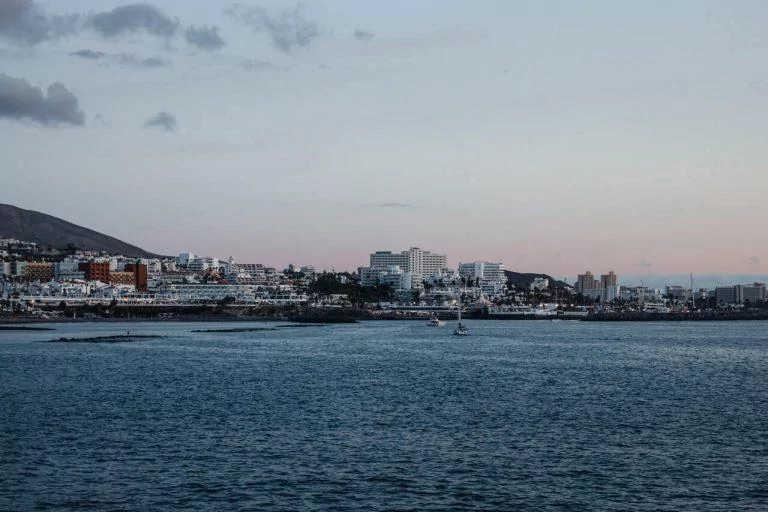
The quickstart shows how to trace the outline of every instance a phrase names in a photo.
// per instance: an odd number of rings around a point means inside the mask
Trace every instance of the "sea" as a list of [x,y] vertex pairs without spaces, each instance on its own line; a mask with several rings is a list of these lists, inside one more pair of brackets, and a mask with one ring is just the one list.
[[[572,321],[467,321],[470,337],[452,336],[452,325],[428,328],[424,321],[374,321],[355,324],[294,326],[277,323],[194,323],[190,322],[50,324],[54,331],[0,331],[0,510],[200,511],[204,510],[517,511],[768,511],[768,322],[597,323]],[[118,335],[127,333],[163,336],[131,342],[103,343],[46,342],[50,339]],[[207,332],[230,329],[261,329],[244,332]]]

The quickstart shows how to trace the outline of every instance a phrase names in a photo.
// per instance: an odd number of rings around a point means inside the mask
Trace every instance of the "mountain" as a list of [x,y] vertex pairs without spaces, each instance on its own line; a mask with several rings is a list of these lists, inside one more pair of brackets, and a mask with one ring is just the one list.
[[102,251],[111,254],[120,254],[130,257],[153,258],[159,256],[117,239],[74,224],[53,216],[30,210],[26,210],[10,205],[0,204],[0,238],[12,238],[60,249],[72,244],[82,250]]
[[559,287],[572,286],[562,281],[545,274],[535,273],[521,273],[505,270],[505,274],[507,278],[507,286],[515,285],[515,288],[529,289],[535,278],[539,278],[548,279],[551,286],[557,285]]

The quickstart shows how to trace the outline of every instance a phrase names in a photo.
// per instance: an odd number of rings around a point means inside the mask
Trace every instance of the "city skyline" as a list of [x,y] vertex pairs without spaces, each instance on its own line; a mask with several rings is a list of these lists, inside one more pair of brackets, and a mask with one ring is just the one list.
[[614,270],[622,276],[713,275],[765,276],[768,272],[768,241],[750,228],[764,207],[768,179],[762,171],[768,72],[756,64],[768,57],[767,10],[761,2],[677,2],[672,5],[615,5],[607,1],[568,5],[552,2],[396,2],[368,6],[352,0],[248,3],[159,0],[141,5],[123,1],[62,0],[55,2],[21,1],[0,9],[0,173],[0,202],[48,213],[166,255],[187,251],[279,266],[289,262],[352,270],[365,263],[371,250],[417,246],[448,255],[451,263],[481,260],[504,262],[508,270],[574,277],[586,270]]

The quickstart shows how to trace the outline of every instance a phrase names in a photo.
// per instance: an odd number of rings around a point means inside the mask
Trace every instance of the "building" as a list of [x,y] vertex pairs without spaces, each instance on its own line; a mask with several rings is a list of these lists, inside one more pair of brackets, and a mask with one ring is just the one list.
[[103,262],[91,261],[89,262],[83,262],[78,264],[78,270],[84,272],[86,280],[93,281],[99,281],[105,283],[110,283],[110,262]]
[[129,272],[133,274],[133,284],[135,285],[138,292],[148,292],[148,270],[147,265],[140,263],[125,264],[125,272]]
[[202,273],[209,270],[219,270],[219,259],[212,257],[201,257],[189,260],[187,266],[188,270],[199,273]]
[[115,271],[109,273],[109,284],[118,284],[135,286],[135,276],[134,272],[126,271]]
[[737,304],[736,295],[736,288],[733,286],[727,286],[723,287],[715,287],[715,296],[716,302],[718,305]]
[[72,258],[66,258],[55,265],[55,279],[58,281],[84,280],[86,279],[84,271],[79,270],[79,260]]
[[181,253],[177,256],[176,261],[180,266],[185,266],[189,265],[190,261],[191,261],[198,258],[194,255],[196,254],[188,253]]
[[48,282],[55,279],[55,263],[37,262],[28,262],[24,271],[24,276],[27,280],[32,281]]
[[14,277],[24,277],[28,263],[24,261],[12,261],[10,264],[9,276]]
[[496,263],[480,261],[469,263],[460,263],[458,271],[460,276],[471,280],[479,280],[481,289],[484,294],[491,295],[498,295],[504,288],[507,281],[503,263]]
[[600,281],[596,280],[594,275],[589,270],[584,273],[577,276],[576,287],[576,291],[585,297],[594,299],[601,298],[602,292]]
[[734,285],[734,292],[736,303],[745,304],[745,303],[754,304],[761,302],[766,298],[766,286],[762,283],[754,283],[751,285]]
[[409,250],[398,253],[394,253],[390,251],[377,251],[370,254],[370,267],[360,267],[359,272],[361,276],[361,285],[363,280],[362,277],[365,268],[378,269],[387,269],[391,267],[398,267],[404,272],[410,273],[412,277],[412,289],[418,289],[422,288],[422,281],[426,278],[440,274],[447,264],[447,259],[446,255],[436,254],[429,251],[424,251],[417,247],[411,247]]
[[595,277],[589,270],[583,274],[578,275],[576,283],[576,291],[586,297],[594,299],[600,299],[601,301],[608,302],[618,299],[620,295],[619,277],[612,271],[607,274],[602,275],[599,281]]
[[605,302],[610,302],[619,298],[619,290],[620,290],[618,277],[613,270],[607,274],[601,275],[600,283],[601,293],[601,300]]
[[409,291],[413,289],[413,277],[411,273],[404,271],[397,265],[381,271],[378,277],[378,281],[380,285],[390,286],[397,291]]
[[665,285],[665,294],[669,299],[678,300],[685,300],[689,297],[688,290],[678,285]]

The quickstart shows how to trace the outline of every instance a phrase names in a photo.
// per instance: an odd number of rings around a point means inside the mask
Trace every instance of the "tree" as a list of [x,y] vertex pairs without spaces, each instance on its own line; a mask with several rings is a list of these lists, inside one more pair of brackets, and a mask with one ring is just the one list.
[[236,298],[231,296],[225,296],[223,299],[219,300],[217,304],[220,306],[225,306],[233,303],[236,302]]

